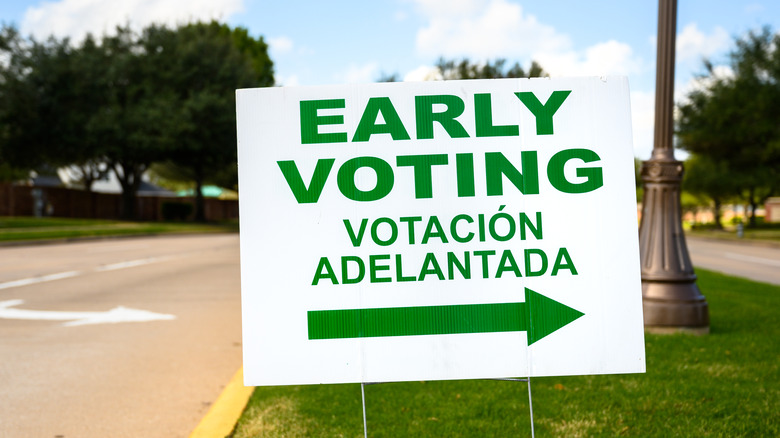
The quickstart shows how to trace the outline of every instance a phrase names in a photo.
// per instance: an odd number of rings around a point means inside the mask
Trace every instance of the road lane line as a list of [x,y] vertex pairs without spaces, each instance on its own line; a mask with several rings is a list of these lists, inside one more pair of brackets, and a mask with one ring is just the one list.
[[68,278],[74,277],[83,273],[80,271],[68,271],[59,273],[27,278],[0,283],[0,289],[4,289],[23,286],[45,282]]
[[758,263],[770,266],[775,266],[780,267],[780,261],[776,260],[759,257],[749,256],[733,253],[727,252],[723,254],[727,258],[734,260],[746,261],[749,262]]
[[33,277],[26,278],[0,283],[0,290],[24,286],[46,282],[74,277],[85,274],[87,272],[102,272],[122,269],[145,265],[168,260],[174,257],[166,256],[168,257],[154,257],[143,259],[133,260],[100,266],[87,271],[70,271]]
[[94,269],[94,271],[99,272],[109,271],[122,269],[144,265],[162,261],[169,259],[171,257],[152,257],[149,258],[127,261],[106,265],[104,265]]

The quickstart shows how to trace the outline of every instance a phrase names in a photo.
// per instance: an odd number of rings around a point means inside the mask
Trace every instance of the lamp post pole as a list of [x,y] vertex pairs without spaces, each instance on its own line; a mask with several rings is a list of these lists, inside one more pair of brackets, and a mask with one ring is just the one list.
[[659,0],[654,144],[651,158],[643,163],[641,172],[644,189],[642,213],[639,233],[644,321],[645,327],[652,331],[690,331],[696,333],[709,333],[708,305],[705,298],[698,289],[681,224],[680,199],[683,163],[674,158],[673,135],[673,105],[677,0]]

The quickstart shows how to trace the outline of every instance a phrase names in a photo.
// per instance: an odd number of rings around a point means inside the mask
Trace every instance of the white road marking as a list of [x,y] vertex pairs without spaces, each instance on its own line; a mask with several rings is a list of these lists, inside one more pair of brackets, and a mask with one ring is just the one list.
[[109,271],[128,268],[133,267],[140,266],[165,260],[170,257],[152,257],[149,258],[127,261],[106,265],[104,265],[94,269],[94,271],[99,272]]
[[165,314],[160,314],[148,311],[119,306],[105,312],[89,312],[49,311],[17,309],[13,307],[23,304],[23,300],[17,300],[0,301],[0,319],[38,320],[53,321],[67,321],[62,326],[74,326],[98,324],[132,322],[142,322],[158,320],[170,320],[175,319],[175,315]]
[[[50,311],[18,309],[13,307],[23,304],[23,300],[15,299],[0,302],[0,319],[66,321],[62,326],[74,326],[98,324],[130,322],[141,322],[159,320],[168,320],[175,319],[175,315],[165,314],[160,314],[148,311],[119,306],[105,312],[87,312]],[[0,283],[0,289],[7,289],[73,277],[87,273],[84,271],[69,271],[59,273],[27,278]],[[167,260],[173,257],[153,257],[144,259],[133,260],[100,266],[86,272],[104,272],[140,266]]]
[[68,278],[74,277],[83,273],[79,271],[68,271],[59,273],[27,278],[0,283],[0,289],[4,289],[34,284]]
[[724,257],[734,260],[746,261],[749,262],[762,264],[770,266],[775,266],[780,267],[780,260],[776,260],[759,257],[749,256],[733,253],[728,252],[724,253]]
[[[86,271],[67,271],[58,273],[26,278],[0,283],[0,290],[62,279],[69,278],[84,274]],[[122,262],[100,266],[89,271],[100,272],[116,270],[134,267],[168,260],[173,257],[150,257],[152,258],[141,259]]]

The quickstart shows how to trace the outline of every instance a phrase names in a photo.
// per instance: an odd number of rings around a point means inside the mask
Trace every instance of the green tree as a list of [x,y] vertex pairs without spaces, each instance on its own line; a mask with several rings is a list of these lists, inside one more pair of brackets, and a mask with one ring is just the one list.
[[122,188],[122,218],[131,219],[136,217],[136,199],[142,176],[153,162],[164,158],[172,143],[173,116],[178,109],[171,93],[159,86],[167,72],[158,69],[147,59],[150,55],[137,35],[128,27],[118,27],[115,35],[103,36],[100,46],[104,63],[100,68],[98,80],[94,85],[94,92],[102,93],[104,100],[98,109],[91,114],[87,123],[88,135],[100,144],[107,163],[115,174]]
[[734,76],[717,76],[711,63],[706,63],[709,84],[688,94],[686,103],[681,105],[678,132],[682,148],[711,162],[715,168],[728,168],[726,182],[739,191],[751,207],[750,226],[756,226],[755,212],[758,205],[780,190],[780,94],[780,36],[766,28],[759,32],[751,32],[744,38],[737,40],[736,47],[730,54],[730,65]]
[[643,183],[641,174],[642,160],[635,157],[634,160],[635,185],[637,203],[643,202]]
[[262,36],[255,38],[251,36],[246,28],[238,27],[231,29],[226,25],[212,22],[209,27],[219,26],[222,33],[228,32],[236,47],[244,57],[248,58],[252,66],[254,73],[253,87],[269,87],[275,85],[274,76],[273,63],[268,54],[268,47]]
[[[42,42],[21,39],[14,28],[4,27],[0,35],[0,71],[0,153],[5,174],[12,169],[74,165],[86,189],[109,169],[115,173],[122,188],[122,217],[135,218],[136,195],[143,175],[153,163],[168,161],[177,167],[200,188],[205,180],[235,179],[236,157],[235,121],[235,89],[244,87],[273,85],[273,67],[263,38],[252,38],[244,28],[232,29],[222,23],[192,23],[172,29],[152,24],[138,35],[127,26],[117,28],[115,34],[96,39],[89,35],[80,45],[74,46],[69,41],[52,38]],[[196,219],[204,219],[203,199],[197,190]]]
[[12,100],[11,94],[15,80],[13,69],[15,52],[18,52],[21,39],[16,28],[4,26],[0,30],[0,182],[11,181],[26,177],[26,171],[17,167],[8,157],[8,144],[14,128],[9,122],[9,110]]
[[73,164],[83,169],[81,174],[85,187],[89,189],[93,181],[104,173],[97,163],[99,145],[87,133],[87,121],[102,103],[103,95],[93,91],[101,73],[96,67],[95,57],[96,47],[93,38],[87,38],[80,47],[73,47],[67,39],[59,40],[51,38],[44,41],[22,40],[14,28],[3,28],[2,33],[0,51],[7,61],[3,66],[0,88],[3,97],[0,104],[0,126],[4,127],[0,140],[0,153],[6,166],[22,169],[39,168],[43,166],[55,167]]
[[57,139],[67,135],[67,125],[58,117],[63,107],[69,103],[67,92],[56,92],[58,88],[66,84],[69,78],[68,59],[70,49],[66,41],[50,40],[46,42],[29,41],[23,40],[13,28],[3,28],[2,56],[5,60],[2,73],[0,112],[0,124],[3,128],[2,145],[2,159],[13,167],[31,169],[44,164],[47,150],[54,145]]
[[[545,77],[549,76],[537,62],[533,61],[527,71],[522,68],[519,63],[515,63],[510,69],[506,70],[506,60],[501,58],[491,61],[489,60],[483,63],[477,62],[473,62],[466,57],[460,60],[448,59],[441,57],[436,63],[435,67],[438,71],[441,79],[446,80],[481,79],[519,78]],[[390,74],[382,73],[377,82],[398,82],[403,79],[396,73]]]
[[536,61],[532,61],[528,71],[524,70],[519,63],[515,63],[512,67],[507,70],[505,68],[506,60],[501,58],[483,63],[475,63],[466,58],[458,61],[441,58],[437,61],[436,66],[441,74],[442,78],[446,80],[463,79],[485,79],[546,77],[548,75]]
[[700,198],[705,198],[712,201],[712,206],[715,225],[718,229],[722,229],[721,212],[724,201],[731,198],[736,198],[739,194],[736,186],[730,179],[730,170],[727,162],[716,162],[706,156],[692,155],[686,160],[682,186],[683,190]]
[[105,73],[110,57],[91,35],[87,35],[77,50],[73,51],[70,61],[72,82],[69,88],[73,99],[72,104],[67,111],[68,122],[74,132],[72,136],[67,139],[67,150],[60,154],[68,158],[62,161],[70,161],[69,171],[79,181],[85,190],[90,191],[94,182],[105,177],[110,170],[106,154],[106,149],[95,134],[89,130],[91,121],[96,115],[108,102],[106,94],[95,92],[96,86],[104,86]]
[[162,27],[148,28],[143,39],[155,69],[166,72],[161,92],[171,93],[177,109],[172,116],[172,145],[166,156],[169,177],[178,175],[194,182],[196,187],[195,220],[205,220],[202,186],[207,182],[215,182],[227,173],[236,168],[235,89],[273,85],[272,65],[267,55],[267,46],[262,39],[251,38],[244,28],[231,29],[217,22],[188,24],[173,30]]

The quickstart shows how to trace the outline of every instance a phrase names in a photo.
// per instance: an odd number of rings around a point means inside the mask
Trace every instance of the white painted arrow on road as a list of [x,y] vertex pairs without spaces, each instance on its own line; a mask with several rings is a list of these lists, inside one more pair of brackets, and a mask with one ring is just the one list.
[[105,312],[88,312],[50,311],[17,309],[12,307],[21,305],[25,301],[17,300],[0,301],[0,319],[40,320],[55,321],[67,321],[62,326],[79,326],[83,325],[134,322],[142,322],[158,320],[170,320],[175,319],[175,315],[162,314],[119,306]]

